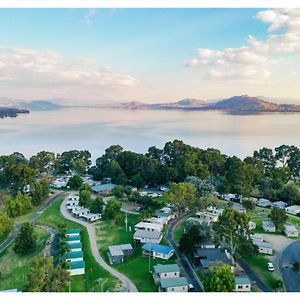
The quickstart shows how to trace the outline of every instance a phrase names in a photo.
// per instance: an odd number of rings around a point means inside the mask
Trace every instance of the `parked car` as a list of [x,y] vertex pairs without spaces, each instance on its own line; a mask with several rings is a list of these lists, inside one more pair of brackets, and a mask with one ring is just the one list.
[[267,262],[267,267],[268,271],[273,272],[274,270],[274,268],[273,263],[269,262],[268,264]]
[[50,239],[49,239],[46,241],[46,245],[50,245],[51,243]]
[[194,292],[195,290],[195,289],[193,285],[194,284],[189,284],[188,287],[189,292]]

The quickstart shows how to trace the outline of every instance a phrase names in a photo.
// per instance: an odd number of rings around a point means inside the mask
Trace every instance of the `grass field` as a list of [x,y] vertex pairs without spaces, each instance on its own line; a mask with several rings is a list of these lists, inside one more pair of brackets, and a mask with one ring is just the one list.
[[71,290],[75,292],[90,291],[101,291],[101,283],[106,280],[105,286],[103,283],[103,291],[114,291],[118,283],[118,280],[110,275],[107,271],[100,267],[94,258],[91,251],[89,241],[89,237],[85,227],[71,221],[65,219],[60,213],[60,207],[63,197],[53,203],[41,216],[37,221],[37,223],[47,225],[52,227],[57,228],[58,224],[63,223],[67,224],[67,229],[74,228],[81,228],[81,237],[86,266],[85,275],[76,276],[72,276]]
[[14,243],[0,254],[0,267],[1,275],[0,286],[0,290],[5,289],[13,289],[17,288],[19,292],[22,291],[26,283],[26,276],[28,269],[29,262],[32,258],[41,254],[45,246],[46,241],[49,237],[49,233],[45,232],[42,228],[34,227],[34,233],[37,239],[37,245],[35,251],[27,255],[22,255],[16,254],[13,250]]
[[276,282],[281,278],[274,272],[269,272],[267,269],[267,263],[271,261],[265,256],[261,255],[249,256],[251,255],[245,255],[244,258],[255,271],[260,278],[267,286],[273,290],[275,290],[276,286]]
[[[152,270],[153,265],[160,263],[161,264],[170,264],[175,262],[176,260],[175,256],[167,261],[159,259],[151,259],[149,265],[149,257],[142,257],[142,251],[140,247],[136,247],[133,255],[125,258],[125,260],[122,264],[112,265],[115,269],[127,276],[132,280],[140,292],[154,292],[158,290],[153,280],[152,275],[148,270]],[[96,231],[98,240],[97,241],[100,253],[106,262],[109,263],[108,256],[107,257],[108,246],[116,244],[129,243],[133,244],[133,231],[125,231],[125,225],[118,225],[112,224],[112,221],[108,220],[102,220],[96,227]],[[137,215],[128,215],[128,224],[133,230],[135,224],[139,221]],[[163,240],[160,244],[167,244],[167,240]]]

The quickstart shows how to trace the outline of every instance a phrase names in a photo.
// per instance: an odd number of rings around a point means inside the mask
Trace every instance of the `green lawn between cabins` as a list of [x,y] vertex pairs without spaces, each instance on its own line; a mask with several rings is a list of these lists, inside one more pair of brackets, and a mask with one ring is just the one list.
[[81,239],[83,247],[84,256],[86,267],[85,271],[85,275],[72,276],[71,287],[71,291],[74,292],[95,291],[96,292],[101,291],[101,283],[103,283],[102,287],[103,291],[114,291],[118,283],[118,280],[110,275],[107,271],[100,267],[94,258],[91,251],[89,242],[89,238],[86,228],[74,222],[65,219],[60,213],[60,207],[63,197],[62,197],[51,205],[41,216],[37,221],[37,223],[47,225],[52,227],[57,228],[58,224],[63,222],[67,225],[67,229],[76,228],[80,228],[81,232]]
[[17,289],[21,292],[26,284],[26,278],[28,270],[29,261],[34,257],[41,254],[45,246],[46,241],[49,237],[49,233],[40,228],[36,227],[34,229],[34,233],[37,239],[37,244],[36,248],[34,252],[27,255],[22,255],[16,254],[13,250],[14,243],[5,250],[0,254],[0,269],[1,275],[0,286],[0,290],[7,289]]
[[[113,245],[127,243],[133,244],[133,240],[134,226],[139,220],[137,215],[132,215],[128,214],[128,224],[132,230],[126,232],[125,225],[116,225],[110,220],[102,220],[96,225],[97,241],[100,253],[104,260],[109,264],[107,253],[108,251],[108,246]],[[125,258],[124,262],[120,264],[111,266],[131,279],[140,292],[157,292],[157,288],[154,282],[152,275],[149,271],[149,258],[143,257],[141,247],[136,247],[133,255]],[[176,262],[176,257],[175,255],[168,260],[156,259],[150,259],[150,269],[152,270],[153,266],[157,264],[171,264]],[[164,238],[161,243],[167,245],[167,242]]]
[[266,256],[259,254],[254,256],[248,255],[244,255],[243,257],[254,270],[259,277],[267,286],[273,290],[275,290],[276,286],[276,282],[280,279],[279,275],[277,273],[268,271],[267,268],[267,263],[271,261]]

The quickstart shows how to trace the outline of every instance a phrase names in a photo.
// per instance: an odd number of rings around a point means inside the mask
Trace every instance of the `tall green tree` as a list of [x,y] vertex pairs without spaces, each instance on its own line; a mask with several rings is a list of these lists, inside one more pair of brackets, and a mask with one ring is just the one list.
[[237,247],[242,244],[246,242],[251,242],[249,225],[250,217],[245,213],[241,213],[230,208],[226,208],[223,213],[213,225],[213,228],[215,233],[215,237],[218,243],[219,243],[224,247],[228,249],[232,255],[235,255]]
[[270,214],[270,217],[274,224],[276,228],[276,230],[281,231],[283,230],[284,223],[285,223],[288,217],[284,209],[277,207],[273,207]]
[[27,194],[24,195],[19,191],[16,196],[17,197],[13,197],[9,195],[4,196],[4,200],[6,209],[7,212],[10,217],[14,217],[22,215],[28,212],[32,207],[32,201],[31,197]]
[[49,172],[53,171],[53,168],[56,162],[56,157],[55,153],[46,151],[43,151],[39,152],[30,158],[29,162],[29,166],[34,169],[38,170],[40,172]]
[[6,211],[5,211],[2,209],[0,209],[0,237],[10,230],[12,230],[11,229],[13,225],[13,221],[9,216]]
[[170,184],[169,189],[165,192],[164,193],[165,198],[171,203],[175,205],[179,210],[183,210],[186,208],[193,208],[196,200],[196,191],[195,187],[190,184],[186,183],[174,183]]
[[112,199],[107,204],[105,208],[105,216],[110,219],[114,219],[120,212],[122,205],[119,201]]
[[28,222],[24,223],[23,223],[17,236],[15,241],[14,250],[17,253],[22,254],[26,254],[31,252],[35,249],[36,243],[36,239],[34,235],[34,228],[32,224]]
[[75,175],[71,177],[68,182],[68,186],[73,189],[78,189],[82,186],[83,182],[83,180],[80,175]]
[[204,277],[203,283],[205,291],[208,292],[233,292],[235,288],[235,279],[234,275],[231,270],[230,267],[223,263],[218,262],[212,266],[205,272]]

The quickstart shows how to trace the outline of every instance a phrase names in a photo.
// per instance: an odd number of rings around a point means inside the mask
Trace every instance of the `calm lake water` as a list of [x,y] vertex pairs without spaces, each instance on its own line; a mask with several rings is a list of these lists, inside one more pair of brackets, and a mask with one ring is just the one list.
[[203,148],[214,147],[229,155],[236,155],[242,158],[248,155],[252,155],[253,151],[264,146],[273,148],[282,144],[292,144],[300,147],[300,114],[294,113],[288,113],[284,114],[274,113],[254,115],[232,115],[219,112],[161,111],[139,111],[83,108],[69,108],[54,111],[32,112],[27,115],[21,115],[15,118],[0,119],[0,154],[9,154],[16,151],[20,152],[29,157],[42,150],[54,151],[59,153],[70,149],[86,149],[91,151],[94,159],[102,154],[106,148],[113,144],[119,144],[128,150],[145,153],[150,146],[155,145],[160,148],[169,140],[180,139],[189,144]]

